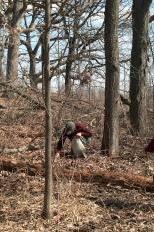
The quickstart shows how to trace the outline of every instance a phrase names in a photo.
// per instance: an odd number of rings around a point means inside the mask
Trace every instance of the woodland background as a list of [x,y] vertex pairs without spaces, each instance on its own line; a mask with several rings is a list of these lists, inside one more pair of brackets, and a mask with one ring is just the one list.
[[[151,0],[112,0],[81,1],[83,0],[45,1],[28,1],[15,0],[1,1],[0,18],[0,130],[0,155],[1,159],[0,168],[0,230],[6,231],[32,231],[154,231],[154,207],[153,198],[154,186],[153,182],[154,168],[154,154],[144,154],[144,147],[153,136],[154,114],[154,18],[153,14],[154,4]],[[87,152],[89,156],[85,159],[72,160],[64,156],[59,159],[55,159],[54,149],[62,128],[67,120],[86,122],[93,130],[94,136],[91,144]],[[49,220],[42,218],[42,209],[46,210],[46,216]],[[69,149],[70,144],[65,144],[65,150]]]

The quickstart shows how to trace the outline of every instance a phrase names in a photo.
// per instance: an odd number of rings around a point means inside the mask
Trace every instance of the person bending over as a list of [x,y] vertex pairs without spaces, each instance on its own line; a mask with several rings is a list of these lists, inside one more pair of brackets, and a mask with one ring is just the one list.
[[67,122],[64,129],[63,130],[59,140],[57,144],[56,151],[56,157],[60,156],[62,150],[66,139],[68,138],[71,142],[71,156],[75,157],[73,158],[81,157],[85,158],[86,156],[85,151],[86,153],[86,149],[85,145],[89,144],[91,140],[92,134],[91,130],[85,124],[77,122],[78,123],[75,123],[71,121]]

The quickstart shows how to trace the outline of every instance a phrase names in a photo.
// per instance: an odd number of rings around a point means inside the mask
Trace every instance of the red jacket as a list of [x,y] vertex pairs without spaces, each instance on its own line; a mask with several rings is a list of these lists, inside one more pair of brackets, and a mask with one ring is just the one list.
[[68,135],[67,136],[66,131],[65,127],[60,138],[57,144],[57,150],[61,150],[62,149],[66,139],[67,138],[71,140],[77,135],[75,134],[81,133],[82,136],[86,138],[92,137],[92,133],[88,127],[86,127],[88,126],[82,123],[75,123],[75,127],[76,127],[74,132]]
[[150,153],[154,152],[154,139],[151,139],[150,143],[146,146],[144,150],[146,151],[144,152],[152,152]]

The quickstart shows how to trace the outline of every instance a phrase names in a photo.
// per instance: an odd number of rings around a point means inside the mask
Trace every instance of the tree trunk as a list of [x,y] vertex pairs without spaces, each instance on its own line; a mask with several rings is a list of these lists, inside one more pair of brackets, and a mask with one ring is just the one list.
[[4,51],[4,30],[2,25],[0,23],[0,78],[3,79],[3,65]]
[[6,78],[8,81],[13,80],[11,81],[15,81],[17,80],[18,72],[18,63],[19,45],[20,41],[19,36],[18,26],[22,15],[24,11],[24,8],[23,1],[19,0],[15,0],[13,4],[12,17],[11,24],[11,28],[9,37],[9,41],[7,59],[7,63]]
[[42,73],[44,77],[45,87],[45,104],[46,108],[45,115],[45,180],[44,201],[44,206],[42,216],[47,219],[50,219],[52,216],[52,205],[51,205],[53,198],[53,186],[52,167],[52,163],[51,159],[52,147],[51,143],[52,135],[52,127],[51,106],[51,89],[50,68],[50,62],[49,55],[50,45],[49,47],[50,39],[50,28],[51,16],[50,18],[51,11],[51,7],[50,0],[46,0],[45,3],[45,23],[44,40],[43,47],[44,45],[43,64],[43,71]]
[[6,77],[7,81],[13,81],[17,80],[18,72],[18,60],[19,44],[19,35],[17,31],[16,32],[16,28],[14,28],[11,30],[15,31],[10,34],[8,50],[7,59],[7,70]]
[[30,68],[29,72],[30,82],[31,87],[37,88],[36,73],[36,59],[34,55],[33,54],[29,54],[30,60]]
[[66,68],[65,83],[65,95],[68,96],[70,95],[71,91],[71,80],[70,75],[72,64],[72,57],[74,52],[75,46],[75,35],[74,37],[69,39],[69,50],[67,59],[66,64]]
[[42,65],[42,95],[44,100],[45,96],[45,82],[44,67],[44,61],[43,63],[45,53],[44,48],[45,50],[44,46],[43,42],[44,44],[44,35],[42,35],[41,51]]
[[3,79],[3,51],[1,49],[0,54],[0,79]]
[[105,51],[106,67],[106,71],[105,94],[105,110],[104,129],[102,142],[102,146],[101,148],[103,153],[105,153],[108,155],[114,155],[112,156],[118,155],[119,151],[119,59],[118,36],[118,27],[119,5],[119,0],[106,0],[105,13]]
[[5,21],[3,14],[1,14],[2,12],[1,13],[2,9],[2,1],[0,0],[0,79],[3,79],[3,65],[4,51],[5,35],[5,25],[4,21]]
[[148,34],[149,12],[149,8],[152,1],[153,0],[133,0],[132,11],[132,24],[133,32],[132,49],[131,56],[130,79],[130,102],[131,100],[130,109],[130,119],[132,130],[133,133],[139,135],[144,135],[146,131],[146,119],[147,115],[146,108],[146,94],[147,88],[146,90],[147,70],[147,64],[148,56],[147,58],[148,38]]

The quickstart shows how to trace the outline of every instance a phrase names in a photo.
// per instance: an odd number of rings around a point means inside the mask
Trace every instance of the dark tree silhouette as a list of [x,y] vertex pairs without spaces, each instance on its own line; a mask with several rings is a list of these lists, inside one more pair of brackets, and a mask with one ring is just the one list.
[[149,8],[152,1],[153,0],[135,0],[133,1],[132,10],[132,23],[133,35],[132,48],[131,57],[130,80],[130,120],[132,128],[132,132],[135,134],[140,135],[144,135],[146,130],[146,121],[147,116],[146,107],[146,96],[147,88],[146,90],[147,72],[147,68],[148,54],[147,56],[148,48],[148,34],[149,12]]

